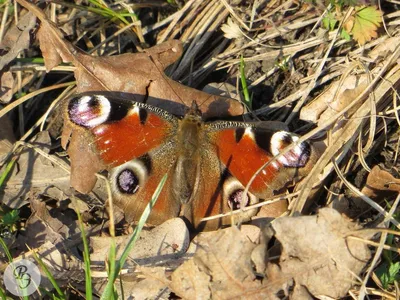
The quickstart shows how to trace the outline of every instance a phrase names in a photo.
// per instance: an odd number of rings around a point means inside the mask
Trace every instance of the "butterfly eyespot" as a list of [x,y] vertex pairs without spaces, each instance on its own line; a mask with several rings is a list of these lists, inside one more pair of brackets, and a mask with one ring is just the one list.
[[234,210],[238,209],[254,204],[258,202],[258,198],[250,193],[247,193],[247,197],[244,197],[244,192],[245,188],[243,186],[238,180],[233,177],[228,177],[223,185],[224,196],[224,200],[227,204],[230,209]]
[[244,190],[242,189],[238,189],[229,195],[228,200],[228,206],[233,210],[239,209],[247,206],[249,202],[249,197],[244,197]]
[[88,128],[92,128],[96,126],[100,125],[107,121],[110,115],[111,111],[111,104],[109,100],[105,97],[100,95],[96,95],[92,96],[86,95],[88,96],[77,97],[71,99],[68,105],[68,114],[70,121],[80,126]]
[[[310,157],[311,153],[311,149],[309,143],[303,142],[298,145],[294,146],[290,151],[285,154],[278,157],[276,160],[286,167],[302,167],[306,165]],[[273,155],[276,156],[289,145],[299,140],[299,137],[295,135],[285,131],[278,131],[271,137],[271,141],[270,150]]]
[[139,178],[132,170],[126,169],[119,173],[117,177],[117,185],[120,191],[120,192],[128,194],[135,194],[138,190],[140,185],[139,184]]
[[145,157],[139,158],[132,161],[129,161],[111,170],[109,176],[112,184],[112,188],[115,193],[119,194],[132,195],[138,192],[140,188],[144,186],[148,178],[148,174],[150,173],[151,169],[151,161],[150,157],[146,156]]

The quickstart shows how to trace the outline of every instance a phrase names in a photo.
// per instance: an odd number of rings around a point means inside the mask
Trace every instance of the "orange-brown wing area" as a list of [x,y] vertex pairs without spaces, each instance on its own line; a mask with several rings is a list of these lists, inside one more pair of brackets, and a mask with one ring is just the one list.
[[[254,135],[250,130],[244,129],[244,133],[239,138],[237,129],[224,129],[213,134],[213,141],[217,155],[221,161],[227,168],[231,174],[235,177],[245,186],[249,183],[251,179],[262,166],[269,162],[270,162],[255,178],[252,182],[249,188],[250,192],[261,197],[270,186],[273,185],[282,166],[278,161],[274,160],[272,154],[262,148],[255,142]],[[269,139],[269,136],[264,137]]]
[[95,136],[95,144],[103,161],[112,166],[116,166],[130,160],[141,156],[155,148],[165,143],[170,137],[173,132],[173,125],[169,122],[158,115],[149,112],[145,122],[141,121],[138,113],[132,113],[117,122],[99,125],[91,130]]
[[89,94],[76,95],[67,102],[65,110],[65,118],[75,129],[73,134],[77,133],[88,139],[87,142],[94,146],[93,149],[103,162],[108,168],[117,166],[130,160],[141,156],[149,152],[167,142],[171,138],[175,136],[178,121],[176,117],[156,107],[134,101],[113,97],[103,94]]
[[[182,213],[187,219],[191,221],[196,230],[200,231],[207,230],[214,230],[224,225],[228,225],[236,223],[248,221],[251,216],[255,215],[258,209],[253,209],[239,214],[231,215],[221,218],[214,219],[204,222],[202,218],[213,216],[224,213],[228,213],[241,207],[240,204],[243,199],[244,186],[234,177],[220,160],[212,146],[212,145],[205,143],[201,156],[201,171],[199,184],[196,196],[190,203],[184,205],[182,209]],[[250,194],[243,206],[247,206],[258,202],[258,198]]]
[[149,218],[147,222],[154,225],[157,225],[171,218],[179,216],[180,207],[180,203],[171,198],[170,193],[174,160],[175,158],[174,151],[174,147],[164,147],[169,148],[150,152],[150,153],[137,159],[127,162],[111,170],[109,175],[113,192],[113,195],[117,205],[123,209],[126,217],[127,221],[138,221],[146,206],[150,201],[164,175],[167,174],[168,178],[159,196],[155,205],[152,209]]

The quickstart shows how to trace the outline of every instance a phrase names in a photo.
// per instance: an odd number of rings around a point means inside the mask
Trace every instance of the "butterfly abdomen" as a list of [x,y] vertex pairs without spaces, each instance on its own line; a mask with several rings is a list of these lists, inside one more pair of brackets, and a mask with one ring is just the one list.
[[203,128],[203,124],[200,116],[190,114],[180,121],[179,128],[177,134],[177,159],[174,168],[172,186],[172,196],[175,201],[179,201],[181,204],[185,204],[193,200],[197,193],[199,184],[200,174],[201,141],[203,140],[204,131]]

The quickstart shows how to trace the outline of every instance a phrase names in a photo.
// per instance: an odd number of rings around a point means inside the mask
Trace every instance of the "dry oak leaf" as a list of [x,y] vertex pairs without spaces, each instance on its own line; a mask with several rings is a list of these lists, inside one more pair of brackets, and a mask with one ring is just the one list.
[[146,103],[157,106],[178,115],[185,113],[186,106],[190,107],[193,100],[197,101],[206,118],[236,115],[241,115],[244,111],[243,106],[237,101],[230,98],[211,95],[183,85],[165,76],[163,72],[165,68],[175,62],[182,54],[182,44],[176,40],[172,40],[148,49],[143,53],[130,53],[108,57],[95,57],[84,53],[65,40],[61,31],[54,23],[50,21],[38,7],[24,0],[18,0],[19,3],[31,11],[42,22],[37,35],[39,40],[47,72],[62,62],[71,62],[76,67],[75,76],[77,83],[77,93],[93,91],[118,92],[120,96],[124,97],[124,93],[135,94],[135,100],[140,102],[146,100]]
[[[193,258],[181,265],[172,275],[171,290],[181,297],[187,299],[279,299],[285,295],[292,299],[322,296],[337,298],[345,296],[355,279],[362,271],[370,257],[370,252],[366,244],[346,237],[361,227],[332,209],[321,209],[316,216],[289,217],[277,218],[271,227],[275,232],[275,238],[281,243],[282,253],[277,264],[268,261],[265,254],[266,271],[262,280],[260,274],[255,271],[263,269],[254,264],[260,264],[260,255],[254,255],[254,251],[259,251],[261,246],[267,246],[269,240],[265,238],[263,244],[257,245],[251,242],[234,227],[218,231],[199,240],[198,249]],[[258,261],[253,260],[258,256]]]

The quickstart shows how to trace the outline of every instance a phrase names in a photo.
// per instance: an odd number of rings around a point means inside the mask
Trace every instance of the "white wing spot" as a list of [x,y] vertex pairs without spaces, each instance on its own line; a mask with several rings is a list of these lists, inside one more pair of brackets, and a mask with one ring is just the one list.
[[140,108],[139,107],[135,105],[129,112],[129,115],[139,115]]
[[252,127],[246,127],[244,134],[245,135],[246,135],[252,139],[254,140],[254,133]]
[[[99,104],[98,104],[100,109],[98,115],[92,118],[88,121],[86,125],[89,127],[94,127],[103,124],[108,118],[110,114],[111,110],[111,105],[109,101],[106,97],[99,95],[93,96],[98,100]],[[89,95],[82,98],[83,101],[84,109],[89,110],[88,103],[90,99]]]

